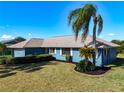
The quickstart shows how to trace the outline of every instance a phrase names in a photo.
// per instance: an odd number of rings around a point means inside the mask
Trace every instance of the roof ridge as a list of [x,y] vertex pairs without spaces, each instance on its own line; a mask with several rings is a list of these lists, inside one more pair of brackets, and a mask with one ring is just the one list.
[[29,40],[36,39],[45,40],[42,38],[32,38]]
[[75,36],[73,35],[64,35],[60,36],[56,36],[48,37],[49,38],[61,37],[70,36]]
[[[29,43],[29,42],[31,39],[25,41],[26,43],[23,46],[23,48],[27,45],[27,43]],[[27,41],[27,42],[26,42]]]

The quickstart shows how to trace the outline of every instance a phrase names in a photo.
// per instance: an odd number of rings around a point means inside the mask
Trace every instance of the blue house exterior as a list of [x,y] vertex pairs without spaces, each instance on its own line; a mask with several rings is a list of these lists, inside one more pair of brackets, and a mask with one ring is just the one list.
[[[106,49],[98,48],[97,50],[98,52],[96,54],[96,66],[101,66],[110,64],[110,63],[116,59],[116,57],[117,53],[116,48],[115,48],[111,49],[113,48],[108,49],[109,51],[106,51],[108,52],[107,55],[105,51],[107,50]],[[82,58],[78,55],[80,55],[79,50],[78,48],[72,48],[71,50],[72,52],[72,56],[71,54],[72,58],[72,62],[73,62],[77,63],[81,60],[85,58]],[[66,61],[65,56],[66,55],[61,55],[60,51],[61,53],[61,48],[54,48],[56,49],[56,53],[50,55],[54,55],[52,56],[54,57],[58,60]],[[92,59],[91,60],[92,62]]]
[[[79,37],[77,41],[73,40],[76,38],[73,36],[63,36],[59,37],[55,37],[44,40],[42,39],[33,39],[19,43],[8,47],[12,49],[12,53],[13,57],[20,57],[29,55],[44,54],[50,54],[58,60],[66,61],[65,54],[66,53],[67,53],[72,56],[72,62],[78,62],[83,59],[85,59],[80,57],[79,49],[83,47],[84,44],[81,41],[80,43],[81,38]],[[96,60],[96,65],[99,66],[107,65],[116,59],[117,51],[116,52],[116,47],[118,47],[118,45],[112,43],[99,39],[97,39],[97,43]],[[89,36],[86,40],[87,40],[87,44],[91,44],[91,46],[89,45],[91,48],[92,44],[92,37]],[[92,62],[92,59],[91,60]]]

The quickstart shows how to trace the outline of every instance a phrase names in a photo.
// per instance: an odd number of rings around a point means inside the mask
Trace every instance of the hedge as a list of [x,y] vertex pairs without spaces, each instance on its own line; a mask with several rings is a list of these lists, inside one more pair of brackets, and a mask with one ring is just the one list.
[[36,62],[48,61],[56,59],[51,55],[45,54],[41,54],[43,55],[28,56],[22,57],[16,57],[14,58],[15,57],[11,58],[7,57],[9,58],[5,57],[0,57],[0,64],[18,64],[31,63],[35,63],[33,62],[37,63]]

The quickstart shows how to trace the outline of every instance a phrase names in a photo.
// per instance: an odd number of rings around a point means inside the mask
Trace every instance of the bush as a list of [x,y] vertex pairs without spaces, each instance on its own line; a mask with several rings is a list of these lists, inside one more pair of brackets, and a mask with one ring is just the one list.
[[68,55],[65,56],[66,61],[71,62],[72,62],[72,56]]
[[0,64],[5,64],[6,62],[6,58],[4,57],[0,57]]
[[51,56],[53,55],[35,55],[37,56],[32,56],[18,57],[13,58],[11,57],[0,57],[0,64],[21,64],[24,63],[22,64],[27,63],[34,63],[44,61],[48,61],[56,59],[55,58]]
[[86,65],[85,60],[81,60],[80,62],[76,64],[76,70],[83,72],[86,72]]
[[81,72],[91,71],[95,69],[95,65],[91,62],[90,61],[86,62],[85,60],[81,60],[80,62],[76,64],[76,70],[80,71]]
[[95,68],[95,66],[92,62],[88,61],[87,63],[86,70],[89,71],[93,71]]
[[17,63],[32,63],[36,62],[47,61],[54,60],[55,58],[51,56],[53,55],[34,55],[36,56],[31,56],[21,57],[17,57],[12,59],[12,62]]

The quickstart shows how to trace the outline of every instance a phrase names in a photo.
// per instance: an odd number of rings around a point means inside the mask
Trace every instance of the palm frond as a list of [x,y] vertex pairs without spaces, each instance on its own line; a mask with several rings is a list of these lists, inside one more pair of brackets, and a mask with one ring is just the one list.
[[103,20],[101,16],[102,15],[98,15],[97,17],[98,27],[98,35],[102,32],[103,26]]
[[96,15],[97,7],[95,5],[91,4],[87,4],[83,7],[84,9],[84,13],[89,14],[87,15],[92,15],[92,16]]
[[80,32],[82,28],[85,21],[83,20],[81,19],[83,19],[82,16],[78,16],[78,18],[73,22],[72,27],[73,31],[75,34],[75,39],[77,40],[79,32]]
[[85,18],[85,23],[83,25],[83,29],[82,38],[82,42],[84,42],[87,37],[89,33],[89,27],[91,16],[92,15],[87,15],[86,20]]
[[70,25],[75,18],[79,15],[81,8],[77,8],[79,9],[76,9],[70,12],[69,16],[68,17],[68,24]]

